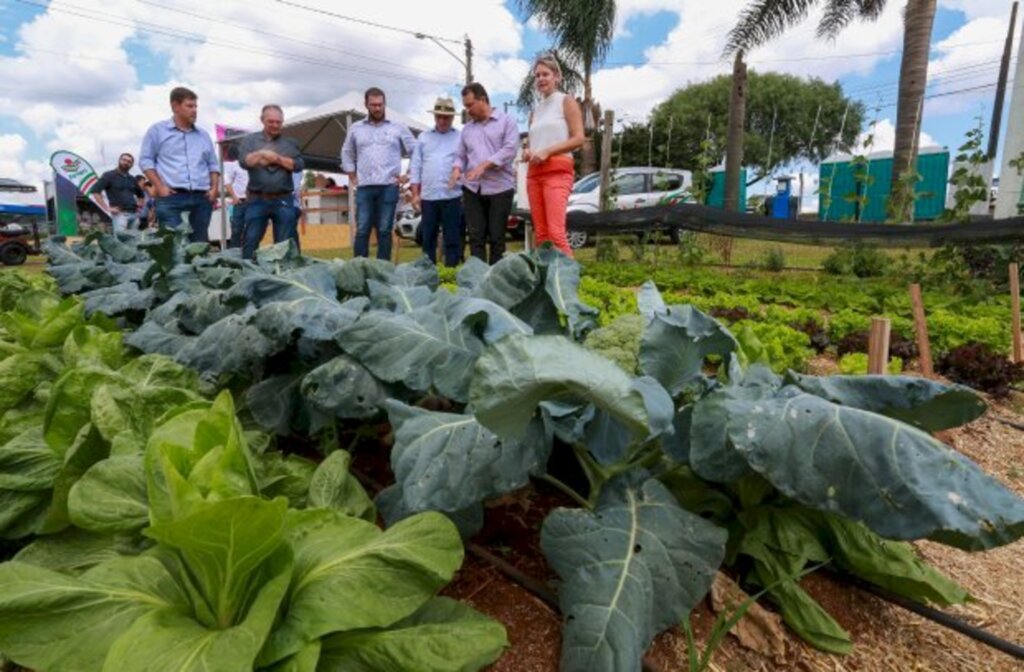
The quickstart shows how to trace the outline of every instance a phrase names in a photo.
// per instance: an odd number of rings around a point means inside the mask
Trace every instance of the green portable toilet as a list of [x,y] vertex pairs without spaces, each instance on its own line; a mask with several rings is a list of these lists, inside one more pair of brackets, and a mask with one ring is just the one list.
[[[916,186],[915,220],[933,220],[940,216],[944,210],[950,158],[948,149],[938,147],[927,147],[919,150],[917,169],[921,177]],[[825,206],[826,200],[824,192],[819,195],[819,215],[821,219],[836,220],[856,220],[857,204],[847,197],[857,192],[858,186],[855,179],[856,168],[848,155],[822,162],[818,176],[823,180],[833,175],[831,193],[831,206],[826,213]],[[870,177],[869,184],[859,187],[866,190],[866,199],[859,219],[863,222],[885,222],[888,198],[891,187],[893,152],[874,152],[867,156],[867,170]]]
[[[725,188],[725,171],[724,164],[711,169],[710,173],[712,177],[712,188],[707,197],[706,204],[712,207],[724,208]],[[747,172],[746,168],[742,168],[740,172],[740,179],[739,212],[745,212],[747,199],[747,189],[746,185],[747,177]]]

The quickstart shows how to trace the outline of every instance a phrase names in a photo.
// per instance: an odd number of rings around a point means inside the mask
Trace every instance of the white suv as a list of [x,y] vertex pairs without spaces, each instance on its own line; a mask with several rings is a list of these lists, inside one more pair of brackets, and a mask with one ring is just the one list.
[[[678,197],[686,190],[692,188],[692,173],[686,170],[644,167],[629,167],[612,170],[611,187],[615,194],[615,209],[627,209],[655,205],[669,198]],[[593,173],[582,178],[575,183],[568,201],[568,211],[598,212],[600,208],[599,194],[600,173]],[[583,247],[588,241],[588,233],[580,231],[569,231],[568,236],[570,246],[574,248]]]

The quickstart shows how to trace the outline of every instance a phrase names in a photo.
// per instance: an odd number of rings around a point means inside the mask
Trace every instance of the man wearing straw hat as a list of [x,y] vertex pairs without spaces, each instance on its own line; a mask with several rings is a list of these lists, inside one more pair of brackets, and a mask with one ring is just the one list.
[[438,97],[431,111],[435,120],[435,128],[421,134],[412,155],[409,170],[410,182],[413,192],[414,204],[421,212],[420,228],[424,253],[436,264],[437,238],[440,231],[443,240],[445,265],[451,267],[459,265],[462,255],[462,222],[461,189],[457,186],[448,187],[451,168],[456,158],[461,133],[452,127],[456,107],[450,97]]

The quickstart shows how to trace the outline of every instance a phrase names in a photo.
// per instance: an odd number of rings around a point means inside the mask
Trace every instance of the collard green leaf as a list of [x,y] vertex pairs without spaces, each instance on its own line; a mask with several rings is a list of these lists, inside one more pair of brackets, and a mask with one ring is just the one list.
[[367,258],[357,258],[350,260],[332,260],[327,266],[334,278],[337,290],[344,295],[366,296],[368,293],[367,280],[371,279],[386,283],[393,282],[395,278],[395,268],[389,261]]
[[122,315],[130,311],[145,311],[153,305],[157,298],[153,290],[149,288],[141,289],[135,282],[123,282],[109,286],[98,288],[81,294],[87,316],[97,312],[110,316]]
[[934,432],[967,424],[984,414],[988,407],[985,401],[969,388],[958,385],[948,385],[918,377],[900,376],[831,376],[825,377],[809,376],[788,372],[785,383],[795,385],[805,392],[821,397],[833,403],[876,413],[897,419],[929,432]]
[[550,437],[539,420],[531,424],[530,431],[521,439],[501,439],[478,423],[474,416],[435,412],[408,406],[393,400],[387,403],[388,415],[395,432],[395,444],[391,453],[391,464],[406,505],[413,511],[433,510],[447,512],[455,512],[482,501],[514,490],[526,484],[530,475],[544,472],[551,447]]
[[[402,490],[398,484],[393,484],[378,492],[374,500],[386,527],[390,527],[417,514],[404,500]],[[458,511],[444,512],[445,516],[455,525],[461,538],[465,540],[470,538],[482,530],[484,523],[484,507],[482,503],[476,503]]]
[[298,652],[309,643],[329,633],[388,626],[413,613],[450,580],[462,560],[462,546],[454,526],[440,513],[424,513],[409,518],[382,532],[373,524],[329,510],[316,509],[292,513],[290,534],[295,555],[295,570],[284,609],[284,619],[271,635],[259,661],[261,665],[274,663]]
[[411,262],[402,263],[395,267],[394,274],[395,283],[406,287],[423,286],[433,291],[439,287],[440,283],[439,273],[437,267],[425,254]]
[[668,313],[668,308],[656,286],[653,281],[647,280],[641,287],[637,296],[637,301],[639,313],[647,319],[651,320],[658,315],[663,315]]
[[[267,357],[283,349],[287,344],[267,337],[250,322],[251,313],[237,313],[229,316],[215,323],[191,340],[175,354],[176,360],[198,371],[205,378],[215,378],[224,374],[248,374],[261,365]],[[132,344],[138,342],[133,338]]]
[[323,672],[375,672],[382,669],[397,672],[475,672],[496,661],[508,643],[504,627],[499,623],[454,600],[438,597],[428,602],[414,614],[387,628],[332,635],[325,638],[318,671]]
[[490,301],[506,309],[510,310],[530,297],[540,285],[542,280],[538,269],[528,256],[523,254],[506,255],[493,266],[471,256],[457,273],[457,282],[459,287],[471,291],[472,296]]
[[540,249],[537,254],[544,266],[545,290],[558,313],[567,320],[569,331],[575,339],[580,339],[588,331],[597,326],[596,318],[600,311],[582,303],[579,298],[578,293],[580,278],[580,267],[578,263],[556,250]]
[[370,279],[367,284],[372,308],[399,313],[407,313],[431,303],[433,299],[433,292],[429,287],[420,285],[408,286],[387,284]]
[[148,524],[149,516],[143,454],[114,456],[101,461],[89,468],[70,490],[68,502],[69,518],[74,525],[85,530],[100,533],[130,532],[140,530]]
[[351,456],[346,450],[336,450],[326,457],[316,468],[309,483],[308,504],[309,508],[325,508],[335,510],[351,516],[364,519],[371,523],[376,521],[376,508],[362,486],[349,471]]
[[17,561],[0,564],[0,647],[8,657],[23,666],[50,672],[79,672],[83,670],[100,670],[111,646],[133,623],[146,613],[161,609],[186,609],[189,603],[187,597],[162,563],[153,557],[117,558],[103,563],[76,578]]
[[340,355],[313,369],[302,380],[300,391],[303,398],[314,408],[327,415],[342,419],[359,419],[370,418],[380,413],[384,403],[388,396],[387,389],[358,361],[347,355]]
[[522,436],[539,403],[548,400],[588,401],[607,412],[636,436],[645,437],[650,433],[650,417],[642,394],[634,388],[632,379],[613,363],[561,336],[510,336],[490,346],[477,361],[470,396],[472,407],[479,422],[504,438]]
[[568,672],[601,670],[640,671],[642,658],[654,636],[686,616],[709,589],[725,551],[726,531],[681,508],[663,485],[639,472],[619,476],[604,488],[595,511],[558,508],[543,523],[540,546],[549,562],[564,582],[559,591],[560,608],[566,617],[560,669]]
[[440,291],[432,304],[404,314],[374,311],[365,314],[354,324],[338,332],[337,341],[341,348],[359,361],[378,378],[387,382],[401,382],[412,389],[424,392],[434,390],[446,397],[458,401],[466,401],[473,363],[483,348],[483,344],[466,325],[452,324],[446,317],[450,295]]
[[493,302],[473,297],[455,296],[447,305],[449,319],[455,323],[468,326],[481,336],[484,342],[490,344],[510,334],[532,335],[533,329],[517,317],[509,310]]
[[674,398],[701,380],[705,359],[714,354],[727,360],[737,347],[735,339],[717,320],[688,305],[670,307],[667,313],[657,314],[647,326],[642,337],[639,356],[641,371],[656,378]]
[[729,440],[751,467],[787,495],[806,505],[861,521],[883,537],[899,540],[928,538],[971,551],[1006,544],[1024,535],[1024,501],[959,453],[912,426],[881,415],[833,403],[786,387],[776,399],[727,402]]

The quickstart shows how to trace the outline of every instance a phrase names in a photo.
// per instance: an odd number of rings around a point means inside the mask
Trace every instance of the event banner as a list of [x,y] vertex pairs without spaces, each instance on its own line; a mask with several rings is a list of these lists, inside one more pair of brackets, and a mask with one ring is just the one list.
[[[88,197],[95,202],[90,193],[98,178],[91,165],[83,158],[71,152],[62,150],[56,152],[51,156],[50,164],[54,171],[56,181],[58,185],[62,180],[71,184],[80,193]],[[56,210],[57,214],[57,231],[59,235],[76,235],[78,231],[75,199],[66,197],[70,190],[57,188]]]

